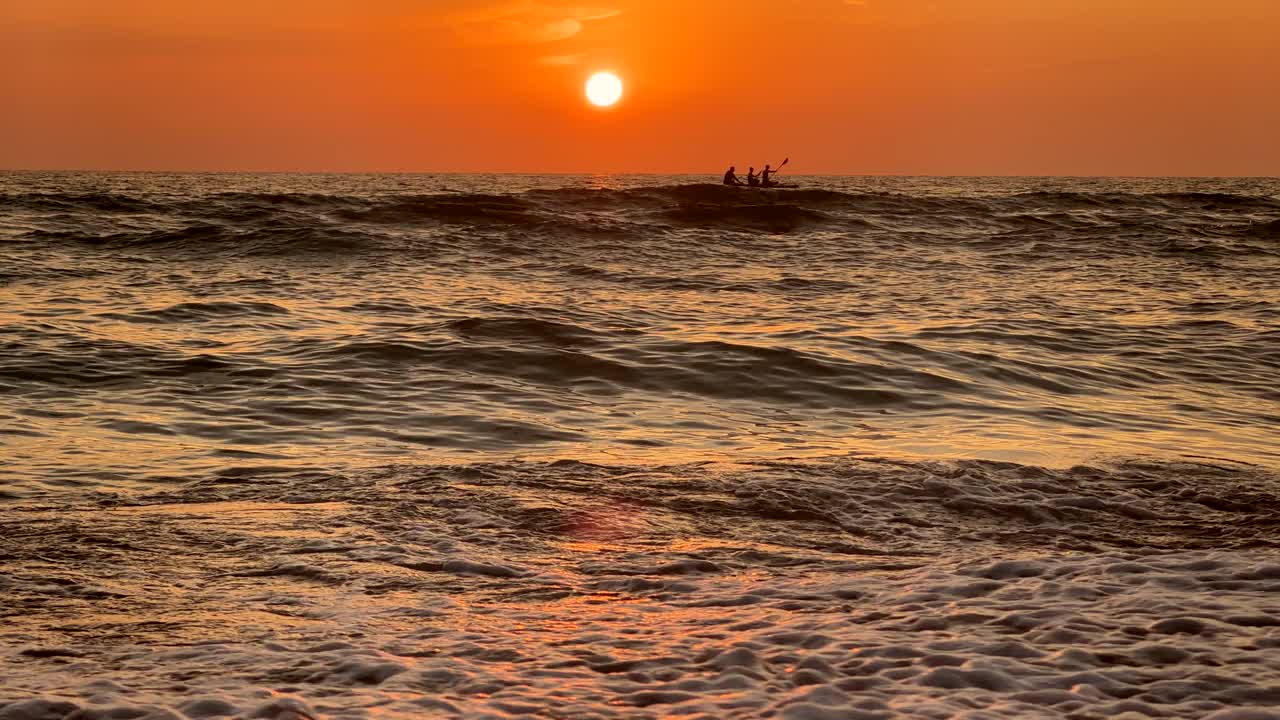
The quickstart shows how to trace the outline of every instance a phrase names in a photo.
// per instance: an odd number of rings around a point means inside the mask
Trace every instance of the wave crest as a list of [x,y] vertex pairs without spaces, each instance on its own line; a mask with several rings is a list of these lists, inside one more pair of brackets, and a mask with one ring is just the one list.
[[[1148,193],[1039,191],[1008,194],[910,194],[890,192],[849,192],[817,187],[764,189],[705,184],[680,184],[622,189],[547,188],[506,194],[457,192],[368,194],[218,192],[198,197],[120,193],[0,193],[0,217],[17,217],[16,227],[36,228],[10,235],[27,242],[72,240],[109,249],[196,250],[251,255],[417,250],[423,237],[450,235],[450,242],[466,242],[493,230],[508,239],[595,238],[642,244],[666,234],[711,230],[732,241],[745,233],[784,235],[817,231],[872,235],[877,242],[969,243],[975,247],[1003,248],[1019,239],[1051,242],[1050,249],[1080,253],[1083,247],[1109,253],[1184,254],[1189,238],[1212,254],[1231,256],[1278,252],[1268,241],[1280,234],[1280,198],[1273,196],[1195,192]],[[453,232],[460,227],[478,233],[470,236]],[[1231,237],[1247,239],[1232,245]]]

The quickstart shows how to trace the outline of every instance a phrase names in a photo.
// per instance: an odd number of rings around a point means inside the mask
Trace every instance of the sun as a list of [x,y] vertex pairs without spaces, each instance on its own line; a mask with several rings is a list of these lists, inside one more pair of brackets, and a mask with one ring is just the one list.
[[586,97],[592,104],[601,107],[606,107],[614,105],[621,99],[623,92],[623,83],[617,75],[607,72],[599,72],[592,75],[588,80],[585,87]]

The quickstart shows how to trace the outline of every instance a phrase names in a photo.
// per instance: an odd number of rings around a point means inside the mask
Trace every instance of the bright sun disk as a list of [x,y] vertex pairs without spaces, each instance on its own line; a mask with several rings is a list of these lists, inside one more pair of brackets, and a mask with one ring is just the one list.
[[593,104],[600,107],[605,107],[613,105],[621,98],[623,91],[623,85],[621,79],[612,73],[606,72],[599,72],[592,75],[587,82],[585,88],[587,99]]

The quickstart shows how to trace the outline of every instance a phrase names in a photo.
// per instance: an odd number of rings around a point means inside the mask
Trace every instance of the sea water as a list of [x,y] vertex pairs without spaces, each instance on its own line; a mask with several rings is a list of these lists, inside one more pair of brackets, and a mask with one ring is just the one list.
[[796,190],[729,188],[682,176],[332,175],[8,173],[0,183],[0,718],[394,717],[695,718],[1280,717],[1280,180],[1266,179],[877,178],[795,177]]

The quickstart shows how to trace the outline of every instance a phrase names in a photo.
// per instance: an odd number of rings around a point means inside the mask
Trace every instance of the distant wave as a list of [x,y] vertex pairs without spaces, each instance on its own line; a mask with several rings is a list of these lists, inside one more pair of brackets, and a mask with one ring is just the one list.
[[510,194],[464,193],[353,195],[302,193],[216,193],[196,198],[147,198],[115,193],[0,193],[0,208],[8,210],[76,210],[112,213],[219,213],[249,210],[328,211],[353,221],[394,222],[414,219],[527,221],[529,213],[557,210],[626,210],[713,206],[722,208],[791,207],[819,211],[829,208],[857,211],[982,211],[994,213],[1024,210],[1051,211],[1083,208],[1147,209],[1175,207],[1182,210],[1213,209],[1280,211],[1280,197],[1215,193],[1026,192],[1000,196],[961,197],[891,193],[850,193],[818,188],[741,188],[710,184],[682,184],[620,190],[571,188],[528,191]]
[[[6,242],[90,247],[108,253],[179,255],[192,258],[309,257],[331,262],[373,254],[435,258],[465,246],[507,257],[578,253],[582,242],[613,243],[615,247],[669,249],[671,234],[696,242],[714,241],[733,252],[759,253],[788,235],[847,258],[867,247],[894,248],[908,262],[919,245],[973,248],[1011,260],[1032,255],[1077,260],[1123,256],[1174,257],[1186,262],[1212,263],[1253,256],[1280,256],[1280,196],[1198,192],[1071,192],[1049,191],[965,195],[847,192],[821,188],[756,189],[707,184],[677,184],[623,189],[560,188],[503,193],[452,192],[368,194],[301,192],[214,192],[195,196],[131,192],[37,192],[0,194],[0,227],[11,224]],[[672,287],[702,287],[701,279],[685,277],[658,281]],[[0,275],[0,283],[19,281],[27,276],[21,268]],[[646,277],[628,273],[631,282],[647,283]],[[589,266],[587,274],[607,271]]]

